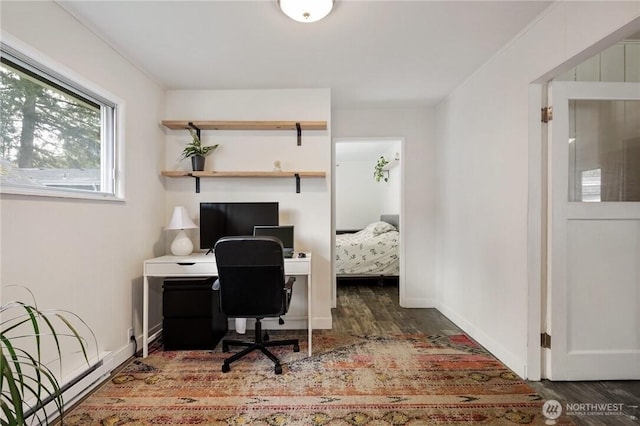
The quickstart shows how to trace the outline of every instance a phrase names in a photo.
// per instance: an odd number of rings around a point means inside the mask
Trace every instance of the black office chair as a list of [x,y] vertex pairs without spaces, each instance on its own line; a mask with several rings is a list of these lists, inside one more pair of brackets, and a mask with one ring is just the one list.
[[292,293],[292,288],[295,278],[290,277],[285,283],[283,245],[277,238],[264,236],[221,238],[215,245],[214,250],[218,273],[218,279],[214,285],[219,287],[220,309],[227,316],[233,318],[255,318],[255,342],[249,342],[234,340],[223,340],[222,345],[223,352],[228,352],[230,346],[241,346],[245,349],[224,360],[222,372],[230,372],[230,364],[255,350],[260,350],[275,363],[275,374],[282,374],[282,368],[279,360],[267,347],[292,345],[294,352],[299,352],[299,343],[297,339],[269,341],[268,333],[262,334],[261,320],[266,317],[280,317],[288,311]]

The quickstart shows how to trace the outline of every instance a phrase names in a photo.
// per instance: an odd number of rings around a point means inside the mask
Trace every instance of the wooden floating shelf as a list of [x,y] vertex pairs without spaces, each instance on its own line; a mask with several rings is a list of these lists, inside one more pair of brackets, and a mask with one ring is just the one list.
[[288,178],[295,178],[296,193],[300,193],[300,182],[301,178],[326,178],[326,172],[322,171],[304,171],[300,172],[288,171],[195,171],[191,172],[187,171],[162,171],[161,176],[176,178],[188,177],[195,178],[196,184],[196,193],[200,193],[200,178]]
[[177,120],[164,120],[161,125],[173,130],[181,130],[193,128],[190,124],[202,130],[294,130],[298,129],[297,125],[299,124],[301,130],[327,130],[327,122],[325,121],[230,121],[199,121]]
[[161,175],[167,177],[192,177],[191,172],[181,171],[163,171],[162,170]]
[[326,177],[326,172],[320,171],[303,171],[299,172],[289,171],[276,172],[270,171],[197,171],[193,172],[185,171],[161,171],[162,176],[171,177],[195,177],[208,178],[231,177],[246,177],[269,178],[287,178],[299,176],[300,177]]

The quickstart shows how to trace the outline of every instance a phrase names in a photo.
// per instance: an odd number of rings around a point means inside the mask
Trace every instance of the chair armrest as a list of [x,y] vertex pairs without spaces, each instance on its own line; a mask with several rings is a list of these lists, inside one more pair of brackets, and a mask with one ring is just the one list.
[[285,312],[288,311],[288,308],[292,298],[292,293],[293,285],[295,281],[295,277],[288,277],[285,283],[284,292],[285,292],[286,302]]
[[285,289],[289,292],[291,291],[293,287],[293,283],[296,281],[295,277],[288,277],[286,282],[285,283]]

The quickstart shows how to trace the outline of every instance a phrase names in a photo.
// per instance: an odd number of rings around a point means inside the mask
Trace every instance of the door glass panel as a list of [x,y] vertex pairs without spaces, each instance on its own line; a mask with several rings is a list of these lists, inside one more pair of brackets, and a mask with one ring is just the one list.
[[569,162],[569,202],[599,202],[640,201],[640,101],[606,100],[571,100],[569,107],[570,111]]

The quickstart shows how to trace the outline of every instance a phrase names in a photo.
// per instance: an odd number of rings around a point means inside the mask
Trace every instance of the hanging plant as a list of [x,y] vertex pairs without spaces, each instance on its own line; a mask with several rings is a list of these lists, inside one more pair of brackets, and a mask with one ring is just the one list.
[[378,160],[375,166],[373,175],[376,182],[380,182],[382,179],[384,182],[388,182],[389,178],[388,179],[388,174],[385,174],[386,170],[384,170],[384,168],[388,163],[389,165],[389,161],[384,158],[384,156],[381,156]]

